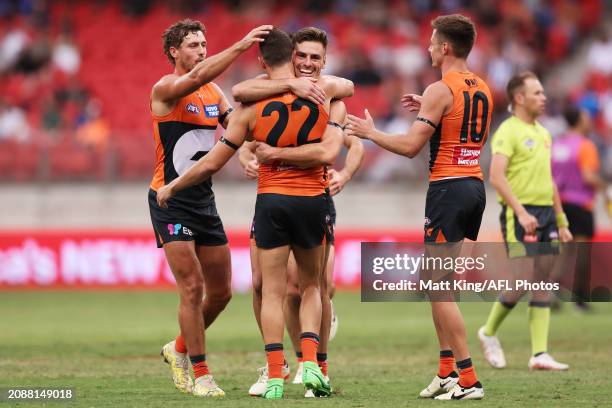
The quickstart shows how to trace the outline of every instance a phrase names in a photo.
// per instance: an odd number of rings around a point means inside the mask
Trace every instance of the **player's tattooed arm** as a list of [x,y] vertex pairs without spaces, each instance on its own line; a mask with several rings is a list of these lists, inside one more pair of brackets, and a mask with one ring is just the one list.
[[251,117],[254,117],[253,112],[253,107],[247,107],[241,106],[236,109],[224,135],[218,143],[214,146],[210,152],[201,158],[188,170],[170,183],[160,188],[157,192],[157,201],[159,206],[163,208],[167,208],[167,201],[178,192],[203,182],[224,166],[244,142],[249,132]]
[[[153,86],[151,95],[152,107],[154,111],[164,111],[164,107],[155,105],[173,105],[175,101],[195,91],[203,85],[212,81],[218,76],[234,61],[245,51],[250,48],[252,44],[262,42],[273,27],[270,25],[262,25],[249,32],[244,38],[228,48],[219,53],[204,59],[198,63],[188,72],[183,75],[171,74],[165,76]],[[194,46],[201,46],[197,42]]]
[[352,115],[348,115],[347,131],[349,135],[371,140],[378,145],[391,152],[412,158],[416,156],[435,131],[445,111],[451,106],[453,99],[450,89],[439,80],[427,88],[423,95],[419,115],[420,120],[414,121],[406,134],[391,135],[378,130],[374,125],[374,121],[366,108],[365,113],[365,119]]
[[325,94],[318,84],[316,79],[304,77],[300,78],[275,79],[273,80],[269,79],[265,76],[252,79],[246,80],[235,85],[232,89],[232,93],[234,100],[244,103],[249,102],[253,102],[284,93],[291,92],[300,97],[317,104],[323,104],[325,100]]
[[338,101],[331,104],[329,121],[325,131],[322,137],[322,141],[318,143],[310,143],[295,147],[286,147],[282,148],[270,146],[264,143],[258,143],[255,152],[260,163],[266,163],[272,161],[278,161],[300,167],[305,168],[323,165],[332,165],[340,151],[342,144],[342,130],[339,124],[346,115],[346,108],[343,102]]

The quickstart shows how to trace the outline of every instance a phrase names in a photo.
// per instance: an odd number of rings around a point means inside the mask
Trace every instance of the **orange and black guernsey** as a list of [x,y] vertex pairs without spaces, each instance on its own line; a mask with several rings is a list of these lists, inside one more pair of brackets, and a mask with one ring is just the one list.
[[[215,132],[219,123],[221,96],[214,84],[209,83],[179,100],[172,112],[160,117],[152,113],[154,138],[156,147],[156,161],[154,175],[150,187],[154,191],[167,184],[185,172],[203,156],[211,150],[215,143]],[[201,206],[209,204],[214,201],[214,195],[212,191],[212,181],[210,178],[201,183],[177,193],[173,200],[178,204]]]
[[[253,132],[254,139],[276,147],[294,147],[309,143],[315,143],[320,142],[327,125],[329,115],[325,110],[324,106],[316,104],[290,93],[269,98],[258,102],[255,107],[257,116]],[[258,180],[258,194],[269,193],[297,196],[316,196],[324,193],[328,185],[327,169],[324,165],[303,169],[277,161],[260,165]]]
[[493,99],[489,88],[483,80],[471,72],[464,72],[452,71],[443,76],[442,82],[448,86],[453,95],[453,104],[451,110],[443,116],[441,121],[430,139],[430,181],[460,177],[471,177],[483,179],[480,163],[481,150],[487,139],[493,110]]

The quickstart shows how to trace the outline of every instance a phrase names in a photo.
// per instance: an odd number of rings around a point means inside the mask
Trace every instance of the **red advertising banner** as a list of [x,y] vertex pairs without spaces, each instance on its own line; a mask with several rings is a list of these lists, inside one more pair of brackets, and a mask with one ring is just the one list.
[[[174,279],[165,260],[163,250],[156,247],[155,239],[150,231],[92,230],[53,231],[0,231],[0,290],[29,289],[77,289],[88,288],[171,289],[174,285]],[[358,287],[360,280],[360,258],[361,242],[414,242],[422,239],[422,231],[348,230],[337,232],[335,248],[336,254],[334,276],[337,287]],[[232,260],[232,285],[235,291],[244,292],[251,288],[251,275],[248,232],[228,231]]]

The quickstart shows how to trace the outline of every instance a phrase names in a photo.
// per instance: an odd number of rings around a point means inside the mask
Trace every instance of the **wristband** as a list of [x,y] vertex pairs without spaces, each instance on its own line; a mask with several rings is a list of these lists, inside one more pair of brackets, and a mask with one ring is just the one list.
[[563,212],[555,214],[556,218],[557,227],[560,228],[568,228],[569,226],[569,222],[567,217],[565,213]]

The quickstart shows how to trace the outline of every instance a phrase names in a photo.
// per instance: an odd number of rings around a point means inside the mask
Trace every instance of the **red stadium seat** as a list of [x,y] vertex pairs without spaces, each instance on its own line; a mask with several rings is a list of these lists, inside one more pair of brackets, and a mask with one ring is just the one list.
[[65,140],[49,148],[49,179],[54,180],[60,179],[67,180],[103,180],[107,175],[105,160],[106,155],[102,155],[91,148],[83,146],[72,140]]

